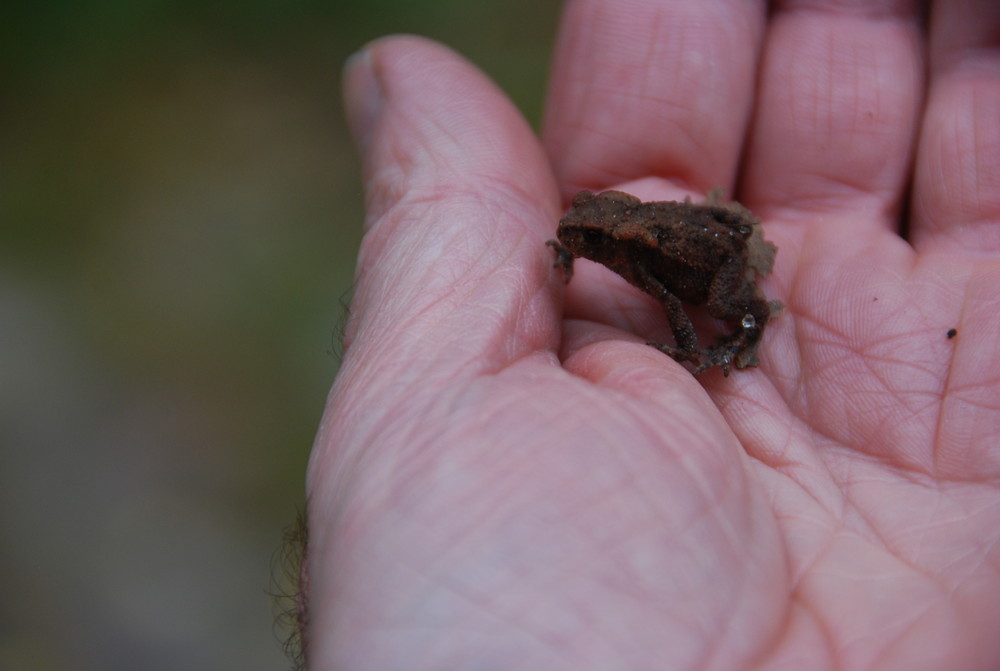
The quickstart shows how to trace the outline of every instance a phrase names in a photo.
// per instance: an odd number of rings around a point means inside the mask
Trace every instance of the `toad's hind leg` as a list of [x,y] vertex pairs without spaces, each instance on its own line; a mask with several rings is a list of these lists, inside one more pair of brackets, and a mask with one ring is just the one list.
[[662,283],[644,270],[638,273],[643,284],[642,288],[660,302],[666,312],[675,341],[677,346],[672,346],[648,340],[647,344],[656,348],[670,356],[678,362],[689,361],[699,363],[699,349],[695,331],[690,319],[684,310],[681,300],[665,288]]
[[[722,367],[724,375],[728,377],[728,370],[730,363],[738,369],[758,366],[759,362],[756,353],[764,328],[770,316],[773,304],[756,296],[742,304],[743,315],[737,319],[730,319],[730,323],[735,322],[732,333],[728,335],[720,337],[716,345],[700,352],[706,360],[705,368],[715,365]],[[702,368],[694,373],[701,372]]]

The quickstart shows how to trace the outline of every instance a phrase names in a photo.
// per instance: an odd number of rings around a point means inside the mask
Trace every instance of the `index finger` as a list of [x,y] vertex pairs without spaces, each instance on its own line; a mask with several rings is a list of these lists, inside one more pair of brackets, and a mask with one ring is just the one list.
[[700,192],[716,184],[733,185],[752,108],[756,65],[766,17],[766,2],[727,2],[720,0],[686,0],[667,2],[656,0],[570,0],[565,10],[554,60],[543,138],[566,200],[581,188],[602,188],[645,176],[660,176]]

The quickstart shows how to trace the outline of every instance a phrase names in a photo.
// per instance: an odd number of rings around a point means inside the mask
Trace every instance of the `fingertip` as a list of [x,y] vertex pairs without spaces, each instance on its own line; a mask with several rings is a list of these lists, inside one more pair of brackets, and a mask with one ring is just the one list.
[[345,109],[348,125],[356,144],[363,153],[367,147],[382,107],[382,93],[380,84],[374,70],[372,51],[366,46],[350,56],[344,64],[343,73],[343,89]]
[[449,50],[429,39],[407,34],[395,34],[378,38],[369,42],[348,57],[343,66],[342,85],[347,122],[355,141],[362,153],[366,151],[386,103],[386,95],[392,95],[392,91],[386,91],[387,85],[384,80],[386,67],[393,68],[395,62],[407,56],[398,56],[402,52],[413,52],[422,50],[441,51],[450,54]]
[[363,47],[345,63],[343,82],[347,119],[360,151],[367,176],[395,180],[395,184],[369,183],[368,187],[397,194],[402,179],[408,189],[428,187],[434,190],[445,185],[456,192],[462,186],[477,187],[488,177],[488,184],[511,184],[539,199],[555,186],[545,157],[532,130],[508,97],[476,66],[450,48],[427,38],[403,34],[379,38]]

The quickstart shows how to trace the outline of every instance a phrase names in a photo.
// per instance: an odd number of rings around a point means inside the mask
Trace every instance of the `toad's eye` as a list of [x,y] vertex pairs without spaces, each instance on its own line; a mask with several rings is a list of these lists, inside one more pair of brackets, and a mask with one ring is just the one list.
[[595,245],[599,244],[603,241],[604,237],[601,231],[593,229],[586,229],[582,231],[584,242],[589,245]]

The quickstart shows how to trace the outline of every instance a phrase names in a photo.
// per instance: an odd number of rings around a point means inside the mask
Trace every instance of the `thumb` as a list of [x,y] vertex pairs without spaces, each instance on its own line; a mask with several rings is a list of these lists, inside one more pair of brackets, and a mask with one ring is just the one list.
[[450,50],[427,40],[406,35],[374,41],[347,63],[344,80],[347,115],[362,155],[367,213],[350,322],[345,330],[345,367],[350,369],[353,357],[375,357],[380,371],[392,370],[395,389],[403,389],[406,378],[426,382],[436,375],[451,375],[495,367],[535,349],[554,346],[559,316],[545,285],[556,286],[544,240],[552,234],[560,212],[556,187],[546,158],[535,135],[514,106],[486,76]]

